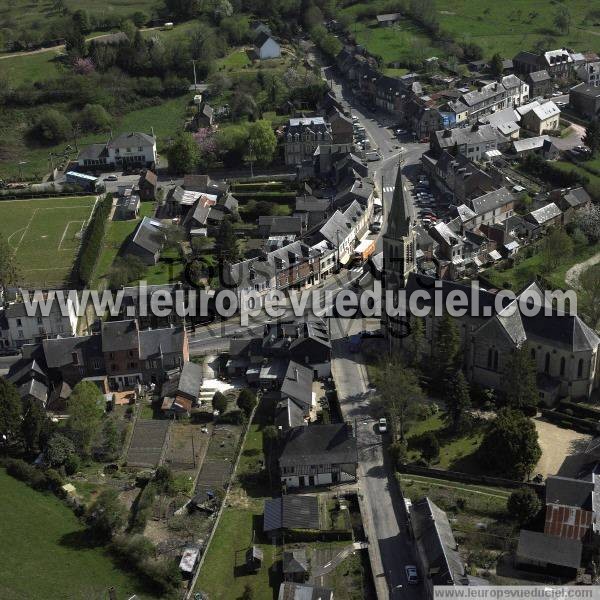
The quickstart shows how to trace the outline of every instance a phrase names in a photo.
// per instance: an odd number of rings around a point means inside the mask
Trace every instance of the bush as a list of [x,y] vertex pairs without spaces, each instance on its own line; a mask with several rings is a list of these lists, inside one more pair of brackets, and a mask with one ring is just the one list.
[[232,410],[218,417],[217,422],[223,424],[241,425],[246,422],[246,417],[244,412],[240,410]]
[[212,402],[213,409],[219,411],[220,415],[224,414],[227,409],[228,403],[227,399],[223,393],[219,391],[216,391],[213,397]]
[[97,205],[83,236],[78,257],[77,266],[77,272],[81,283],[85,285],[90,281],[100,252],[101,246],[104,236],[108,216],[112,207],[112,196],[108,193],[103,200]]
[[257,404],[257,400],[255,395],[252,391],[247,388],[243,388],[238,397],[237,404],[240,409],[244,411],[246,417],[249,417],[252,413]]
[[157,490],[154,483],[149,483],[141,490],[132,507],[129,527],[131,532],[142,533],[144,530],[156,496]]
[[68,139],[72,132],[72,127],[70,122],[65,115],[54,109],[46,109],[38,119],[34,126],[33,133],[47,143],[52,144],[56,144]]
[[136,568],[144,562],[154,556],[155,549],[151,541],[141,535],[116,535],[113,540],[110,547],[111,552],[122,562],[127,566],[132,568]]
[[71,454],[65,461],[63,466],[67,475],[71,475],[76,474],[80,467],[80,458],[75,454]]
[[82,129],[87,132],[100,132],[109,130],[111,125],[112,119],[110,115],[102,105],[98,104],[86,104],[77,117],[77,122]]
[[542,505],[539,498],[535,492],[529,488],[520,488],[512,493],[508,500],[507,505],[508,512],[516,521],[522,527],[532,521],[537,515],[541,509]]

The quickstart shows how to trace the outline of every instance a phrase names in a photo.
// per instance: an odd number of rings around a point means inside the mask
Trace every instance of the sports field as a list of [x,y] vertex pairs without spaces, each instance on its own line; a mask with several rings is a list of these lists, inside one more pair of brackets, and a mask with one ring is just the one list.
[[51,287],[63,285],[68,280],[80,243],[81,233],[87,224],[96,201],[94,196],[82,197],[0,201],[0,231],[6,238],[16,257],[23,285],[33,287]]

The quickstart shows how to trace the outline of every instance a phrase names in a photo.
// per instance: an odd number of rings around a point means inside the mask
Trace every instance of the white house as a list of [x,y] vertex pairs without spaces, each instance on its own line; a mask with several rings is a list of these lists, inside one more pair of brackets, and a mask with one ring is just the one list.
[[106,144],[98,143],[89,145],[82,149],[77,158],[77,162],[80,167],[95,169],[110,168],[151,167],[156,163],[157,153],[155,136],[140,132],[128,132],[111,139]]
[[31,299],[31,313],[29,313],[24,302],[12,302],[0,309],[0,350],[17,350],[25,344],[37,343],[44,339],[50,338],[75,336],[77,331],[77,315],[79,308],[79,300],[76,294],[70,295],[65,294],[63,311],[58,301],[52,302],[48,316],[43,316],[40,307],[40,299]]
[[279,58],[281,55],[281,47],[270,35],[265,32],[260,32],[257,37],[255,43],[256,54],[260,60]]

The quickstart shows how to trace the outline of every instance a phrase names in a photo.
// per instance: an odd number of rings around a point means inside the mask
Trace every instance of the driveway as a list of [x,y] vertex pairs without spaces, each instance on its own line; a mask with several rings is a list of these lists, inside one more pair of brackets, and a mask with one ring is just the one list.
[[569,269],[566,273],[565,277],[565,281],[567,285],[573,288],[577,288],[579,279],[582,273],[590,267],[600,263],[600,252],[591,257],[585,261],[576,264]]
[[561,427],[538,418],[534,418],[534,422],[538,435],[539,444],[542,450],[542,456],[535,469],[534,474],[540,473],[545,477],[558,473],[563,462],[568,456],[581,452],[592,438],[592,436]]

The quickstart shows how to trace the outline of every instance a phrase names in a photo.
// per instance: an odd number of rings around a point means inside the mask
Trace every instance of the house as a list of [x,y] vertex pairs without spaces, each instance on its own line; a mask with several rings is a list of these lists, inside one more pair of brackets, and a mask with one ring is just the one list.
[[184,176],[183,184],[183,188],[189,191],[212,195],[218,198],[222,195],[228,193],[230,188],[229,184],[224,180],[214,179],[208,175],[188,174]]
[[519,52],[513,59],[514,68],[516,72],[525,74],[535,72],[542,70],[546,70],[552,78],[565,78],[569,76],[575,65],[572,55],[568,50],[564,49],[553,50],[537,54],[532,52],[524,51]]
[[583,82],[589,86],[595,87],[600,85],[600,61],[596,61],[594,62],[584,63],[576,68],[576,73],[579,78],[583,80]]
[[291,360],[287,363],[287,367],[279,388],[280,397],[282,401],[289,400],[293,402],[302,410],[303,416],[308,417],[316,408],[316,399],[312,390],[313,378],[313,373],[312,369],[295,361]]
[[518,567],[529,568],[541,568],[554,575],[556,575],[559,568],[563,574],[565,569],[574,575],[574,571],[580,567],[583,546],[581,541],[576,539],[562,539],[549,536],[543,533],[526,530],[520,530],[519,540],[515,556],[515,562]]
[[285,435],[282,441],[283,448],[279,458],[279,464],[282,485],[288,488],[337,484],[356,480],[358,458],[356,440],[351,425],[344,423],[337,424],[318,424],[290,429]]
[[295,239],[301,237],[305,232],[307,225],[307,219],[306,215],[302,216],[259,216],[258,223],[258,235],[262,238],[268,238],[272,236],[285,236],[289,239]]
[[515,198],[513,193],[505,187],[502,187],[474,198],[466,199],[465,203],[476,215],[472,222],[473,226],[484,224],[489,224],[501,222],[512,215],[514,210]]
[[64,306],[66,314],[64,314],[58,301],[52,302],[48,315],[43,315],[42,309],[48,298],[43,294],[37,292],[30,295],[30,300],[27,305],[21,301],[10,302],[0,307],[0,350],[16,350],[27,344],[38,343],[47,338],[72,336],[76,335],[78,316],[80,309],[78,296],[74,294],[64,294]]
[[124,220],[130,220],[138,218],[141,203],[141,199],[138,193],[134,191],[133,187],[128,187],[126,188],[119,188],[119,195],[117,199],[117,203],[115,219]]
[[590,208],[592,202],[590,196],[583,187],[568,190],[568,191],[559,201],[559,206],[563,213],[563,224],[566,224],[573,220],[576,214],[580,210]]
[[545,69],[543,70],[527,73],[526,80],[529,86],[531,98],[540,97],[546,97],[550,96],[553,90],[553,82],[551,77]]
[[299,165],[308,159],[312,160],[316,150],[321,146],[331,146],[333,143],[333,137],[330,124],[322,117],[304,117],[300,118],[293,118],[289,120],[283,135],[284,153],[286,165]]
[[550,101],[532,107],[522,115],[521,123],[524,128],[538,136],[548,132],[553,132],[560,129],[560,116],[561,112],[554,102]]
[[484,156],[487,151],[499,149],[508,143],[508,140],[491,125],[481,125],[475,124],[470,127],[451,129],[447,129],[440,131],[436,131],[431,140],[431,148],[435,155],[439,155],[442,150],[451,150],[456,147],[456,150],[464,155],[471,160],[479,160]]
[[379,26],[385,27],[389,27],[399,22],[402,18],[401,13],[388,13],[384,14],[376,15],[376,19]]
[[520,114],[511,107],[508,107],[481,118],[481,123],[487,123],[495,127],[498,132],[510,140],[519,139],[520,131],[520,127],[519,123],[521,119]]
[[154,265],[158,262],[165,240],[164,225],[158,220],[148,217],[144,217],[134,231],[124,250],[124,254],[138,257],[145,265]]
[[304,583],[308,578],[310,570],[305,548],[295,548],[291,550],[283,552],[282,563],[282,570],[283,576],[286,581],[290,581],[298,583]]
[[570,93],[569,97],[571,106],[578,115],[587,119],[592,119],[600,117],[600,86],[581,83],[570,89]]
[[461,586],[469,584],[465,566],[458,552],[458,545],[455,539],[446,513],[426,497],[420,500],[412,502],[409,521],[417,549],[417,565],[423,584],[425,594],[423,598],[433,598],[433,586]]
[[554,226],[560,225],[562,220],[562,211],[553,201],[544,206],[529,213],[529,214],[524,218],[536,226],[545,229]]
[[292,582],[285,582],[280,585],[278,597],[278,600],[334,600],[334,594],[333,590],[326,588],[318,587],[311,585]]
[[301,196],[296,197],[295,204],[295,208],[293,216],[299,215],[307,219],[307,227],[311,228],[325,220],[331,211],[331,202],[329,198],[317,198],[314,196],[305,194]]
[[275,411],[274,422],[275,426],[280,430],[284,432],[294,427],[302,426],[306,424],[304,414],[304,409],[291,399],[286,397],[285,399],[277,403]]
[[110,139],[105,144],[92,144],[82,149],[76,160],[79,167],[95,170],[119,168],[125,170],[131,168],[147,167],[151,169],[155,167],[157,157],[156,140],[155,136],[139,132],[129,132]]
[[268,25],[260,21],[254,21],[249,25],[253,35],[256,36],[259,34],[266,33],[267,35],[271,35],[271,30]]
[[549,161],[558,157],[561,151],[556,147],[551,138],[547,135],[543,135],[514,141],[511,148],[512,153],[520,157],[526,156],[528,154],[535,153],[540,154]]
[[332,137],[332,144],[338,146],[337,151],[340,152],[350,152],[353,142],[353,134],[354,130],[352,120],[347,116],[341,112],[338,108],[335,107],[327,112],[327,119],[330,124]]
[[179,376],[175,397],[184,399],[190,402],[193,407],[197,404],[201,387],[203,382],[203,370],[202,365],[191,362],[185,362]]
[[281,46],[267,33],[263,31],[257,34],[254,44],[257,57],[262,60],[277,58],[281,57]]
[[154,200],[156,198],[156,194],[158,181],[156,173],[149,169],[146,169],[140,176],[138,183],[139,196],[142,201]]
[[281,497],[266,499],[264,504],[263,531],[270,535],[277,535],[287,530],[322,530],[321,515],[318,495],[306,495],[288,494]]
[[214,121],[214,110],[208,103],[204,102],[196,114],[195,117],[196,126],[199,128],[207,128],[212,126]]

